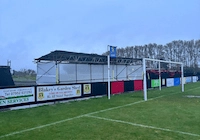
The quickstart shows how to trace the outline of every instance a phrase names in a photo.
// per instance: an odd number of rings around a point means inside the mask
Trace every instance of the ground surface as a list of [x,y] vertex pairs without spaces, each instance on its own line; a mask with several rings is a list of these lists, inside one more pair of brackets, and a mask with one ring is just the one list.
[[112,96],[110,101],[106,97],[86,100],[82,101],[77,101],[60,104],[51,105],[28,109],[3,112],[0,112],[0,140],[80,140],[84,139],[91,140],[136,140],[134,139],[149,140],[196,140],[200,139],[200,97],[200,83],[186,84],[184,93],[180,92],[180,87],[163,88],[161,92],[157,89],[148,91],[148,101],[144,102],[142,92],[127,93],[119,95]]

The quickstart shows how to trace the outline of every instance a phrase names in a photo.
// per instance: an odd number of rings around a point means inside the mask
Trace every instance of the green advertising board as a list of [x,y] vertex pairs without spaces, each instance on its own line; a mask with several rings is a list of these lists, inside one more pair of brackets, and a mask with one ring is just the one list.
[[155,79],[151,80],[151,85],[152,89],[154,87],[159,87],[160,81],[159,79]]

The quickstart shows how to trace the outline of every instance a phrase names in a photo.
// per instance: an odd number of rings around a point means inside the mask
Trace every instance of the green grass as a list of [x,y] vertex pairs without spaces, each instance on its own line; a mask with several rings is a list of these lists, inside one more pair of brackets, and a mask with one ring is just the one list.
[[35,81],[36,80],[36,76],[30,75],[19,76],[13,75],[12,77],[14,81]]
[[3,112],[0,112],[0,140],[80,140],[123,140],[133,140],[137,139],[144,140],[196,140],[200,139],[200,98],[187,98],[186,95],[195,95],[200,96],[200,83],[194,83],[185,85],[185,93],[180,93],[180,87],[163,88],[161,92],[157,89],[148,91],[148,101],[144,102],[143,99],[143,93],[141,92],[126,93],[124,94],[111,96],[111,100],[108,100],[107,97],[88,99],[90,100],[77,101],[26,109]]

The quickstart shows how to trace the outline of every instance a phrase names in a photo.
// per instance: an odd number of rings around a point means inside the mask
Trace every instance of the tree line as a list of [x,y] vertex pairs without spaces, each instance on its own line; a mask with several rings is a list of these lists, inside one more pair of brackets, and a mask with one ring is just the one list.
[[20,69],[19,71],[14,70],[12,71],[12,75],[19,76],[23,76],[27,75],[36,76],[36,71],[31,69],[27,69],[23,68],[24,69]]
[[[196,69],[195,71],[198,69],[200,57],[200,40],[189,40],[191,41],[175,40],[177,41],[173,41],[164,45],[156,44],[157,43],[152,43],[145,45],[128,46],[124,48],[117,48],[117,55],[118,57],[135,58],[146,58],[159,59],[169,61],[183,62],[185,68],[192,68],[193,70]],[[107,52],[102,55],[105,55],[109,52]]]

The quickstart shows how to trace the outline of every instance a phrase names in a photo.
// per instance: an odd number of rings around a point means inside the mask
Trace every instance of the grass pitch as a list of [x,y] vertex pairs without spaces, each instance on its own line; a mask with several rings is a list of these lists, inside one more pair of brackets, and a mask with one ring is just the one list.
[[184,140],[182,139],[191,140],[196,140],[200,139],[200,83],[185,84],[185,92],[181,93],[181,87],[177,87],[163,88],[161,92],[157,89],[148,91],[148,101],[143,101],[143,92],[137,92],[127,93],[111,96],[111,100],[108,100],[107,97],[88,99],[90,100],[76,101],[59,104],[50,105],[27,109],[10,111],[4,112],[0,112],[0,140],[103,140],[133,140],[137,139],[144,140]]

